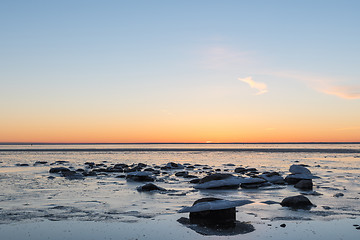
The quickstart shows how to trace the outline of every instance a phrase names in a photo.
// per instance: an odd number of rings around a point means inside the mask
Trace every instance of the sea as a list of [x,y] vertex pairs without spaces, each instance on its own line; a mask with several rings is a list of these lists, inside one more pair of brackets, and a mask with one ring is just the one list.
[[[283,239],[357,239],[360,235],[360,143],[267,143],[263,144],[0,144],[0,240],[35,239],[211,239]],[[303,191],[286,184],[271,184],[252,189],[199,189],[179,172],[186,172],[194,177],[201,178],[210,174],[223,173],[246,178],[266,172],[275,172],[284,178],[290,174],[289,169],[293,165],[305,166],[315,177],[313,191]],[[210,229],[185,222],[189,218],[188,213],[178,213],[182,207],[191,206],[196,200],[206,197],[215,197],[231,201],[236,200],[250,200],[254,203],[237,208],[236,218],[239,223],[250,226],[249,231],[242,229]],[[131,168],[142,165],[141,171],[148,169],[158,170],[153,183],[167,191],[139,192],[137,189],[146,183],[133,181],[126,178],[127,173],[116,171],[105,171],[112,168],[117,164],[125,164]],[[310,209],[289,209],[278,204],[284,198],[303,194],[315,205]],[[77,172],[80,178],[67,178],[58,173],[49,173],[51,168],[64,167]],[[92,176],[84,174],[90,171],[90,165],[103,170]],[[235,168],[256,169],[255,173],[236,173]],[[169,169],[169,163],[174,163],[182,167]]]

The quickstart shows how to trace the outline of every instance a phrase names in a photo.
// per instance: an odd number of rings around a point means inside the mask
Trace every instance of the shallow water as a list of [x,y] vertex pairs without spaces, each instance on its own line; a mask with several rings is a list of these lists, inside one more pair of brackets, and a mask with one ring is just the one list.
[[[129,146],[133,148],[143,147],[141,151],[106,151],[115,146],[101,145],[60,145],[40,145],[34,147],[40,149],[79,149],[102,148],[102,151],[6,151],[6,149],[23,149],[35,146],[11,145],[1,146],[0,159],[0,235],[12,239],[23,239],[26,234],[32,239],[56,239],[55,232],[59,231],[66,235],[68,239],[116,239],[120,230],[127,239],[154,239],[164,233],[167,239],[193,238],[200,239],[204,236],[176,221],[189,215],[176,213],[181,207],[191,205],[197,199],[210,196],[231,200],[249,199],[256,203],[237,208],[237,220],[254,225],[255,231],[241,235],[242,239],[268,239],[270,235],[277,239],[285,239],[286,236],[295,239],[301,230],[309,235],[309,239],[352,239],[360,233],[352,224],[360,224],[360,159],[358,153],[339,153],[338,149],[346,149],[359,150],[360,145],[307,145],[262,145],[255,148],[266,148],[335,149],[331,152],[304,152],[222,151],[210,144],[212,151],[198,151],[209,145],[165,145],[164,148],[194,148],[194,151],[144,151],[143,145]],[[323,194],[318,196],[306,195],[317,207],[307,210],[294,211],[276,204],[263,204],[264,201],[280,202],[284,197],[297,195],[302,192],[292,186],[284,185],[274,185],[257,189],[215,190],[195,190],[189,180],[174,175],[178,170],[167,170],[168,174],[159,175],[155,184],[171,191],[151,193],[139,193],[136,188],[144,183],[126,181],[124,178],[115,178],[121,173],[114,173],[93,177],[87,177],[83,180],[68,180],[56,174],[49,174],[49,168],[56,166],[71,167],[75,169],[84,167],[85,162],[103,163],[109,166],[118,163],[145,163],[152,167],[161,166],[169,162],[188,163],[195,166],[191,174],[201,177],[208,173],[202,168],[206,165],[213,169],[220,169],[220,172],[233,173],[235,168],[240,166],[257,168],[260,172],[269,171],[277,171],[285,177],[291,164],[306,164],[311,172],[320,178],[314,180],[314,191]],[[35,161],[48,161],[45,165],[40,164],[34,165]],[[68,161],[62,164],[50,165],[59,160]],[[146,145],[145,147],[158,148],[163,145]],[[221,144],[221,148],[234,148],[233,144],[229,146]],[[82,238],[78,236],[81,232],[91,238]],[[333,197],[338,193],[344,193],[343,197]],[[283,223],[287,223],[285,229],[278,226]],[[240,145],[242,149],[250,146]],[[120,149],[125,146],[115,145]],[[10,235],[17,228],[16,234]],[[19,166],[26,163],[30,166]]]

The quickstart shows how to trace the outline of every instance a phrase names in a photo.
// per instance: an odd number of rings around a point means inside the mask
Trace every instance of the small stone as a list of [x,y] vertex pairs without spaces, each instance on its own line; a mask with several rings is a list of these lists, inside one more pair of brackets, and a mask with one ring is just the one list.
[[311,207],[314,206],[307,197],[306,197],[302,195],[297,195],[299,196],[286,197],[288,198],[283,199],[280,205],[284,207],[298,208],[302,208],[306,209]]
[[338,193],[333,195],[335,197],[341,197],[345,195],[342,193]]
[[285,228],[286,226],[286,224],[281,224],[280,227]]

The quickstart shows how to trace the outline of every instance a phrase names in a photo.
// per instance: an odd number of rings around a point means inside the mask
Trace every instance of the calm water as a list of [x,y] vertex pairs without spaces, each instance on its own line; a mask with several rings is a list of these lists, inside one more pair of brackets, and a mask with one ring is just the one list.
[[[356,238],[360,232],[351,225],[359,224],[360,208],[360,144],[161,144],[122,144],[82,145],[0,145],[0,224],[0,235],[12,239],[48,239],[53,232],[70,230],[66,233],[67,239],[100,239],[115,239],[121,232],[128,239],[158,239],[161,232],[171,239],[202,239],[203,235],[177,222],[179,218],[188,215],[176,213],[181,207],[191,205],[196,200],[203,197],[217,197],[230,200],[249,199],[256,203],[237,208],[237,219],[251,223],[255,228],[254,232],[242,235],[241,239],[289,239],[298,239],[299,229],[311,239],[332,239],[325,237],[334,236],[345,239]],[[318,206],[308,211],[292,211],[277,204],[268,205],[261,202],[270,200],[280,202],[284,197],[301,194],[299,190],[291,186],[275,185],[259,189],[216,190],[195,190],[189,180],[175,176],[176,170],[172,170],[158,176],[155,184],[172,191],[165,193],[138,193],[135,188],[143,183],[130,182],[118,177],[121,173],[110,173],[80,180],[68,180],[55,174],[49,174],[49,168],[56,166],[63,166],[75,169],[84,168],[84,162],[92,162],[109,166],[119,163],[133,164],[144,163],[151,167],[162,166],[169,162],[173,162],[197,166],[191,173],[201,178],[210,172],[234,173],[234,169],[240,166],[257,168],[259,172],[276,171],[285,177],[291,164],[306,164],[313,174],[321,178],[314,180],[314,190],[322,195],[308,195],[309,199]],[[38,161],[47,161],[44,165],[33,165]],[[288,224],[285,229],[278,227],[282,223]],[[338,193],[343,193],[344,197],[333,197]],[[57,161],[65,161],[64,163],[52,165]],[[236,238],[236,236],[221,236],[225,238]],[[58,229],[49,232],[44,229]],[[212,169],[204,171],[205,166]],[[56,177],[49,180],[49,176]],[[104,228],[109,230],[102,232]]]

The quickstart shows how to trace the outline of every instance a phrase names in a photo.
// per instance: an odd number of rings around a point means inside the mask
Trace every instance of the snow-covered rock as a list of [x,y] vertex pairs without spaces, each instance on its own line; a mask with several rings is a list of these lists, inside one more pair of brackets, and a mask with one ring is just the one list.
[[206,202],[201,202],[197,203],[190,207],[184,207],[177,212],[181,213],[192,212],[197,212],[213,210],[218,210],[227,209],[248,204],[253,203],[253,201],[247,200],[234,200],[236,201],[224,200],[220,199],[218,200]]

